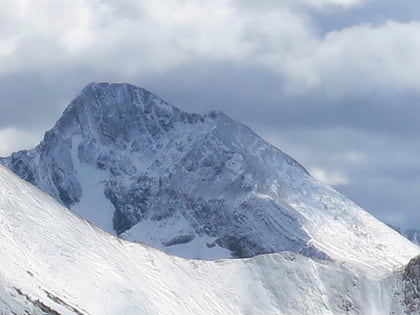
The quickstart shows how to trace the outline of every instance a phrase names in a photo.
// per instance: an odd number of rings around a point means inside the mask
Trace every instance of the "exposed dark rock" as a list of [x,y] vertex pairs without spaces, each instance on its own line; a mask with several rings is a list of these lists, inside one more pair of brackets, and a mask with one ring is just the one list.
[[412,315],[416,314],[420,314],[420,256],[418,256],[412,259],[411,259],[407,266],[405,267],[403,275],[403,285],[404,303],[406,307],[406,313]]
[[164,240],[163,245],[168,247],[170,246],[182,244],[188,243],[194,239],[195,237],[194,235],[190,234],[188,235],[181,235],[173,238],[167,241],[165,241]]

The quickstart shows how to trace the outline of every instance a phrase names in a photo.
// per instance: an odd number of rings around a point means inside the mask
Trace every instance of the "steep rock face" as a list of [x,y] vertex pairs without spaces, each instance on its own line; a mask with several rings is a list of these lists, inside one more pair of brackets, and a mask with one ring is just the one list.
[[402,277],[402,294],[401,296],[402,300],[402,304],[405,308],[406,314],[420,314],[420,256],[416,256],[418,257],[413,258],[405,268]]
[[394,274],[391,275],[386,279],[381,280],[388,283],[387,287],[392,288],[392,299],[390,313],[393,314],[402,314],[415,315],[420,314],[420,256],[416,256],[410,260],[408,264],[395,271]]
[[145,90],[128,84],[93,83],[87,86],[69,106],[38,147],[29,151],[22,151],[0,161],[20,176],[39,187],[81,216],[109,232],[130,240],[139,241],[177,255],[192,258],[214,259],[226,257],[247,257],[286,250],[321,258],[338,256],[346,261],[359,261],[361,265],[374,269],[387,270],[406,261],[418,252],[417,248],[393,231],[369,215],[352,202],[331,188],[315,180],[294,160],[259,137],[247,127],[216,111],[203,115],[186,113],[172,106]]

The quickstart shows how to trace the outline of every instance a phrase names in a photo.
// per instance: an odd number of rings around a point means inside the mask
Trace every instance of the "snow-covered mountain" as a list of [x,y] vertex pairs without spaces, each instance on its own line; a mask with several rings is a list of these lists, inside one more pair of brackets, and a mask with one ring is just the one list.
[[418,229],[404,229],[400,230],[400,233],[415,244],[418,245],[420,245],[420,230]]
[[420,229],[410,228],[402,228],[391,225],[388,225],[405,237],[415,244],[419,246],[420,244]]
[[287,252],[259,256],[252,258],[214,261],[188,260],[166,254],[142,244],[131,243],[110,235],[81,219],[66,209],[49,196],[15,175],[0,165],[0,314],[53,314],[101,315],[128,314],[224,314],[323,314],[419,314],[419,281],[420,259],[413,259],[406,268],[379,278],[373,273],[361,271],[356,265],[349,269],[338,262],[311,259],[295,253]]
[[79,215],[105,230],[129,240],[134,240],[182,257],[208,259],[239,257],[251,257],[259,254],[286,251],[323,259],[334,259],[384,274],[403,264],[419,252],[418,248],[387,226],[377,220],[340,193],[311,177],[305,169],[294,160],[256,135],[253,131],[220,112],[211,112],[205,115],[185,113],[145,90],[128,84],[93,83],[88,85],[68,107],[53,128],[45,134],[44,140],[35,149],[15,153],[0,162],[28,181],[45,191]]

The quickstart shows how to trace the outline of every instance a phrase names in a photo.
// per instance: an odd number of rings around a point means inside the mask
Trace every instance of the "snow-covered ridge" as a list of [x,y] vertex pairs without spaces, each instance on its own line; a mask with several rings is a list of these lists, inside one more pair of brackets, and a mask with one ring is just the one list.
[[415,244],[419,246],[420,244],[420,229],[412,228],[400,228],[395,226],[389,225],[392,228],[405,237]]
[[[76,216],[43,192],[21,179],[0,165],[0,314],[104,314],[224,314],[382,314],[404,314],[405,306],[402,296],[403,278],[397,273],[385,278],[377,279],[366,276],[358,269],[348,269],[338,263],[327,261],[316,261],[298,254],[287,252],[260,256],[248,259],[211,261],[189,260],[171,256],[147,246],[121,240],[104,232]],[[407,275],[415,283],[411,270]],[[412,299],[410,305],[416,302]]]
[[94,83],[87,86],[77,98],[71,102],[53,129],[47,132],[41,144],[33,150],[19,152],[0,161],[20,176],[39,187],[83,217],[109,232],[130,240],[142,242],[176,255],[188,258],[212,259],[236,257],[251,257],[259,254],[286,251],[323,259],[334,259],[381,275],[401,266],[419,252],[419,248],[377,220],[340,193],[313,178],[294,160],[256,135],[252,130],[220,112],[211,112],[205,115],[186,113],[172,106],[146,90],[127,84]]

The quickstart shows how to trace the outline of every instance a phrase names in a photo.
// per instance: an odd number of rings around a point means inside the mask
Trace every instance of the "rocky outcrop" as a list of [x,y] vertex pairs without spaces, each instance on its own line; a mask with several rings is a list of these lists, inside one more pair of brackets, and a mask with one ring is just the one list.
[[420,255],[411,260],[405,268],[402,279],[403,283],[402,287],[403,295],[403,303],[406,309],[406,313],[411,315],[420,314]]

